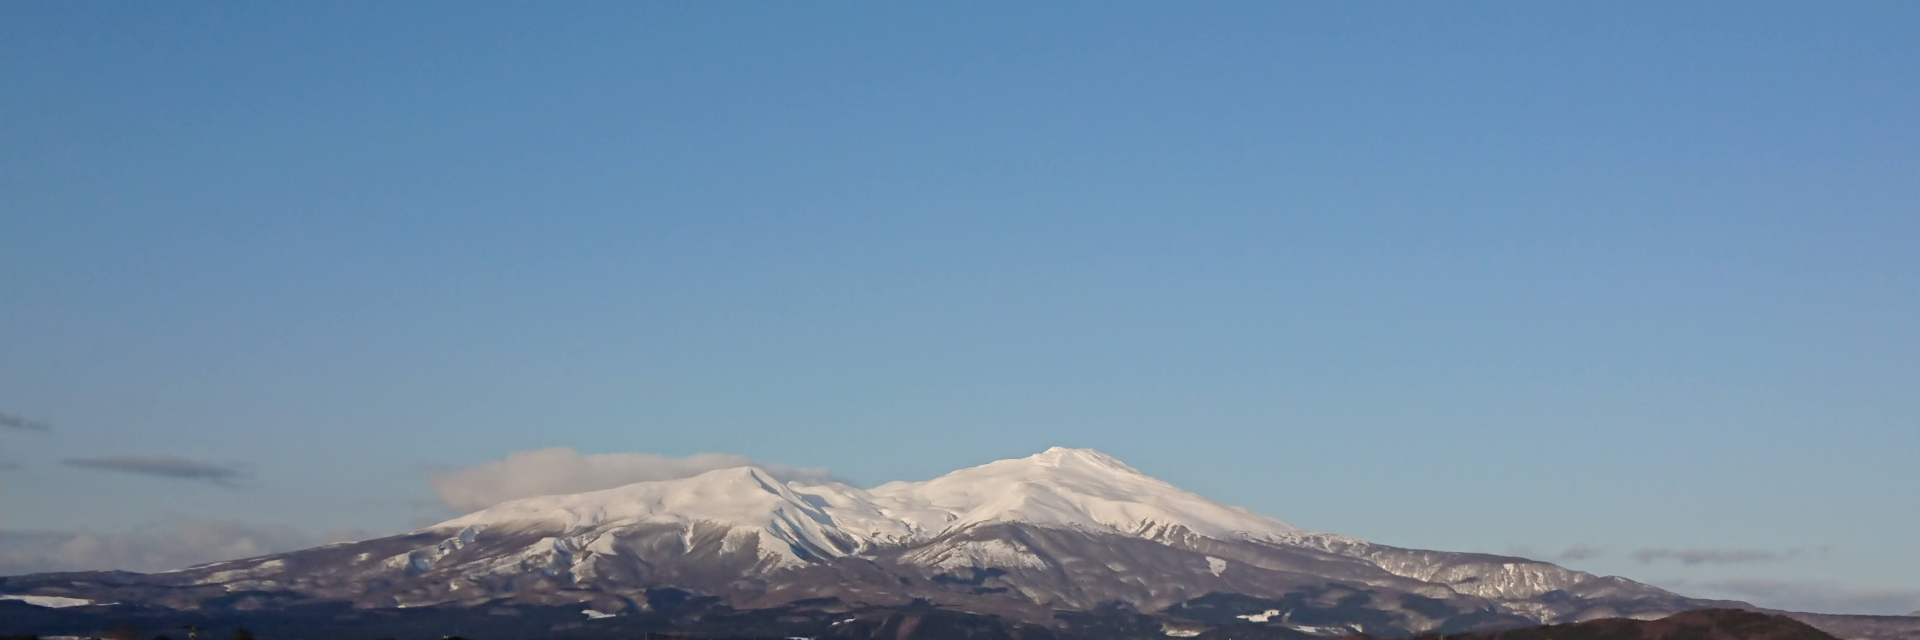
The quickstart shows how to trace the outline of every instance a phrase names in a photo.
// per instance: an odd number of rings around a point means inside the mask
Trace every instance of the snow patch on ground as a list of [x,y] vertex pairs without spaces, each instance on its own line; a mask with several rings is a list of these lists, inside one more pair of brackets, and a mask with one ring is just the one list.
[[616,614],[602,612],[592,609],[586,609],[581,612],[589,619],[599,619],[612,617]]
[[[1327,627],[1291,624],[1282,624],[1287,628],[1317,636],[1343,636],[1350,635],[1357,630],[1344,627]],[[1281,610],[1269,609],[1260,613],[1254,614],[1240,615],[1235,617],[1254,623],[1283,622],[1288,618]]]
[[1210,571],[1216,577],[1221,576],[1228,565],[1226,560],[1209,556],[1205,559],[1207,559]]
[[37,606],[51,608],[60,608],[90,605],[95,604],[94,601],[85,599],[54,596],[12,595],[0,595],[0,600],[14,600]]
[[1303,625],[1285,625],[1289,628],[1311,635],[1336,637],[1350,635],[1353,631],[1345,628],[1323,627]]
[[195,584],[217,584],[238,582],[262,577],[285,569],[286,565],[283,560],[276,559],[263,562],[250,567],[215,572],[195,581]]

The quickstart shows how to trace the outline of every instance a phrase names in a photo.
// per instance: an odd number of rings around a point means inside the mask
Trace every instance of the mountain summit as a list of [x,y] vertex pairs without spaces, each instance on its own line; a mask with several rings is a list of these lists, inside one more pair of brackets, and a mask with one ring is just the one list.
[[1521,558],[1396,548],[1304,529],[1248,510],[1216,503],[1144,474],[1097,450],[1054,448],[1029,457],[993,462],[920,482],[893,482],[867,490],[833,482],[782,482],[759,468],[742,467],[579,494],[534,497],[500,504],[413,533],[155,574],[51,574],[0,579],[0,592],[147,604],[194,609],[236,602],[339,601],[361,608],[585,604],[601,614],[648,610],[650,595],[666,589],[708,596],[739,610],[828,601],[865,606],[897,606],[918,602],[1046,624],[1062,612],[1108,608],[1234,619],[1309,634],[1408,634],[1623,616],[1651,617],[1723,603],[1693,600],[1621,578],[1601,577]]
[[1243,509],[1218,504],[1143,474],[1108,455],[1093,450],[1056,447],[1027,458],[1000,461],[957,471],[923,483],[892,482],[871,491],[882,500],[905,507],[904,513],[947,513],[946,530],[999,522],[1146,536],[1175,529],[1226,539],[1282,540],[1297,537],[1303,529]]

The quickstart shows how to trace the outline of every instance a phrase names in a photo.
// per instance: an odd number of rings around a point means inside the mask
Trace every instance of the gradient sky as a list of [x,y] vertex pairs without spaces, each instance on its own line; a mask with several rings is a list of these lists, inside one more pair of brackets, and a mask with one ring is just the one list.
[[862,486],[914,478],[1061,445],[1097,448],[1187,489],[1315,529],[1413,547],[1519,553],[1704,594],[1819,610],[1900,613],[1920,607],[1920,34],[1920,4],[1910,2],[813,4],[141,3],[0,3],[0,414],[0,534],[52,536],[219,522],[302,531],[400,531],[447,516],[427,477],[541,447],[673,455],[718,452],[831,471]]

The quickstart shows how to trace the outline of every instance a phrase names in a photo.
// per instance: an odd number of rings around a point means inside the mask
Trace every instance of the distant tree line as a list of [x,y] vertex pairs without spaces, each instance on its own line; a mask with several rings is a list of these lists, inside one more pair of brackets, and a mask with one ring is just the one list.
[[[90,637],[90,640],[140,640],[138,630],[128,626],[122,626],[99,636]],[[256,640],[254,635],[249,631],[243,628],[237,628],[228,636],[226,640]],[[41,640],[39,636],[31,634],[23,635],[0,635],[0,640]],[[190,628],[188,635],[191,640],[198,640],[199,628]],[[154,635],[151,640],[175,640],[167,634]]]

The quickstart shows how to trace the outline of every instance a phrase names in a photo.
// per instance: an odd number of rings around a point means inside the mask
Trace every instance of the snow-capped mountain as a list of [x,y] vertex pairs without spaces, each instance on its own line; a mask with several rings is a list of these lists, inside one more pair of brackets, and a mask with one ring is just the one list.
[[759,468],[743,467],[580,494],[536,497],[504,503],[409,534],[154,574],[53,574],[0,579],[0,592],[197,608],[216,602],[268,608],[287,601],[337,600],[368,608],[446,605],[587,603],[601,613],[645,610],[652,590],[669,588],[714,596],[740,609],[833,598],[837,602],[884,605],[918,601],[1043,623],[1059,612],[1117,605],[1144,612],[1204,610],[1242,620],[1331,635],[1359,631],[1389,634],[1621,616],[1649,617],[1711,605],[1617,577],[1601,577],[1522,558],[1403,549],[1305,529],[1181,490],[1093,450],[1056,448],[1027,458],[998,461],[922,482],[894,482],[867,490],[836,483],[781,483]]
[[857,555],[881,547],[915,544],[983,525],[1007,524],[1158,539],[1175,531],[1220,540],[1299,543],[1310,534],[1298,527],[1242,509],[1215,503],[1145,475],[1096,450],[1055,448],[1028,458],[1001,461],[959,471],[925,482],[894,482],[866,491],[839,483],[783,484],[758,468],[746,467],[718,470],[685,479],[642,483],[582,494],[538,497],[509,502],[437,525],[433,529],[557,527],[566,531],[591,531],[611,526],[716,524],[730,527],[734,536],[754,536],[766,561],[779,566],[800,566],[813,558]]

